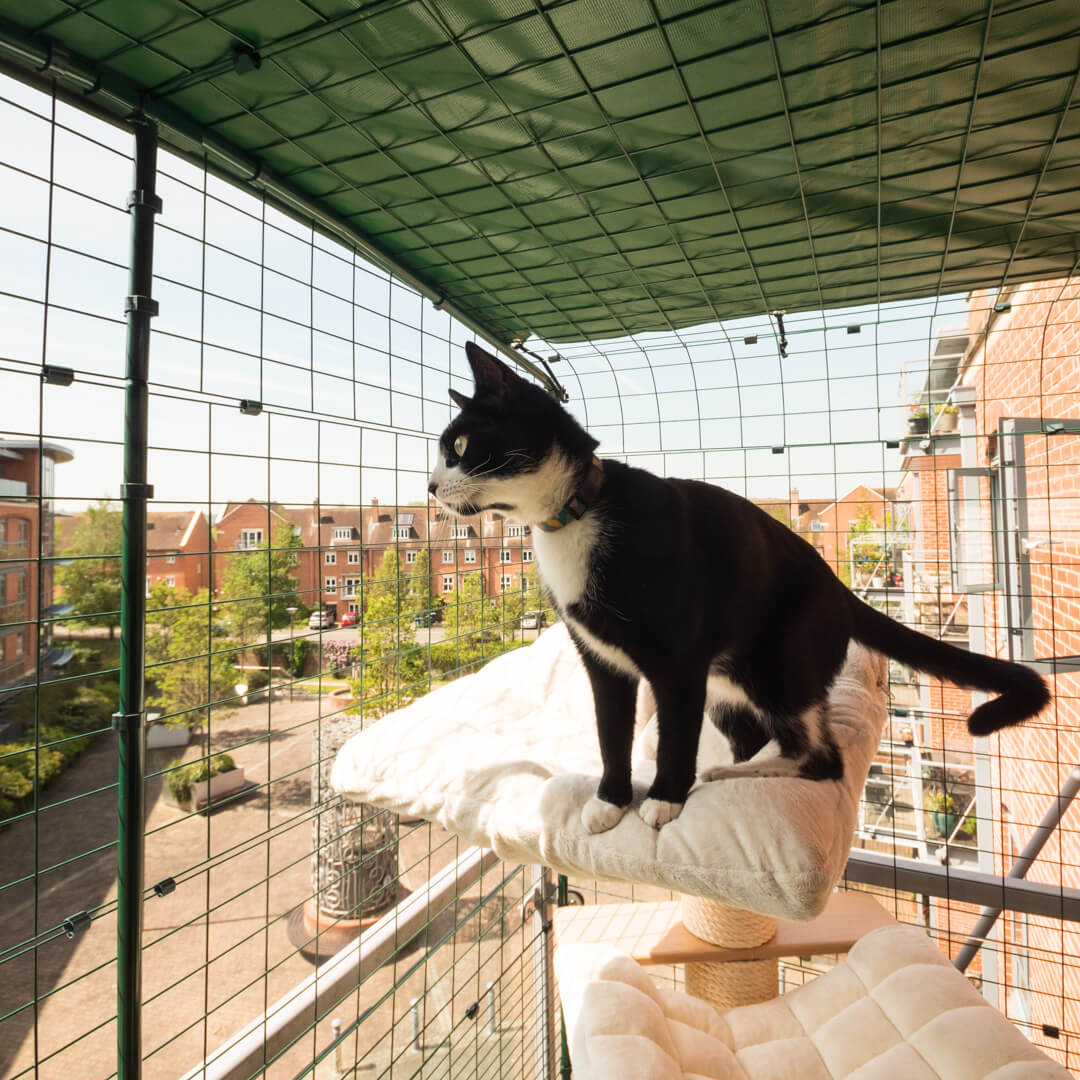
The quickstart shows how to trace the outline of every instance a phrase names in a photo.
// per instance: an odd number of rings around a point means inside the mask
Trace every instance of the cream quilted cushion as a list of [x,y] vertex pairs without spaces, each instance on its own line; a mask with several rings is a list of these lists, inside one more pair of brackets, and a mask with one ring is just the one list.
[[[377,722],[348,741],[337,756],[330,781],[334,789],[358,801],[437,822],[469,843],[493,848],[504,861],[541,864],[579,877],[620,879],[652,884],[786,919],[807,920],[821,913],[847,862],[862,789],[886,716],[877,655],[854,645],[830,695],[830,724],[846,765],[842,782],[747,776],[702,783],[691,792],[680,817],[658,831],[646,825],[636,813],[628,813],[612,831],[588,834],[581,823],[581,809],[595,793],[602,769],[589,679],[563,623],[542,634],[533,645],[500,656],[472,675],[455,680]],[[706,723],[699,760],[702,771],[720,762],[727,743]],[[639,760],[634,771],[636,799],[641,800],[655,773],[655,760]]]
[[1070,1074],[1035,1048],[973,988],[919,929],[891,925],[872,932],[855,945],[845,963],[807,985],[771,1002],[720,1012],[688,995],[658,988],[642,967],[606,946],[570,945],[557,950],[555,962],[567,1027],[575,1080],[894,1080],[1069,1080]]

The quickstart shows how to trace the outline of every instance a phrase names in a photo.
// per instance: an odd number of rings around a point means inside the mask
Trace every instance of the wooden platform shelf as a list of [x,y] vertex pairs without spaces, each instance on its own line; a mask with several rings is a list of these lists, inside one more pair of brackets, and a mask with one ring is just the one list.
[[556,940],[559,945],[577,942],[611,945],[643,965],[738,961],[847,952],[865,933],[895,921],[870,895],[856,892],[833,893],[824,912],[817,919],[804,923],[778,920],[776,934],[770,941],[752,948],[727,949],[710,944],[692,935],[681,923],[679,901],[561,907],[555,913]]

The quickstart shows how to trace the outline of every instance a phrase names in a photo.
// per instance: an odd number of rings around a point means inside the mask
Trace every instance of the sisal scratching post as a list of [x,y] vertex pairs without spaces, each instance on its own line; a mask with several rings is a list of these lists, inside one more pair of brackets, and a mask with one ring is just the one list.
[[[778,960],[773,959],[724,962],[686,962],[685,979],[687,992],[719,1009],[726,1009],[768,1001],[776,997],[779,991]],[[777,922],[774,918],[697,897],[683,896],[681,908],[682,921],[688,931],[705,941],[726,948],[749,948],[763,944],[774,936]]]

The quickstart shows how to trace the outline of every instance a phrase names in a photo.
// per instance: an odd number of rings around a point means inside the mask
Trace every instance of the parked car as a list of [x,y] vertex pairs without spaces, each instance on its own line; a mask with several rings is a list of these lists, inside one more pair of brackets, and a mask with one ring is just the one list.
[[520,627],[523,629],[530,629],[539,630],[546,624],[546,617],[543,611],[537,610],[533,611],[525,612],[520,619]]
[[358,625],[358,615],[354,612],[346,612],[342,614],[340,626],[343,628],[348,627],[353,627]]
[[335,624],[335,620],[333,614],[323,609],[317,609],[311,613],[308,622],[309,629],[326,629],[333,628]]

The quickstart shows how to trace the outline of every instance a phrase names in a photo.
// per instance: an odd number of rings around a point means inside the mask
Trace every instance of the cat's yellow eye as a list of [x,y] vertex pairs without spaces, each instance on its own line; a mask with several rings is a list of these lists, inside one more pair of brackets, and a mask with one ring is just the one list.
[[468,442],[468,436],[463,434],[456,436],[453,445],[454,453],[459,457],[463,456],[466,450]]

